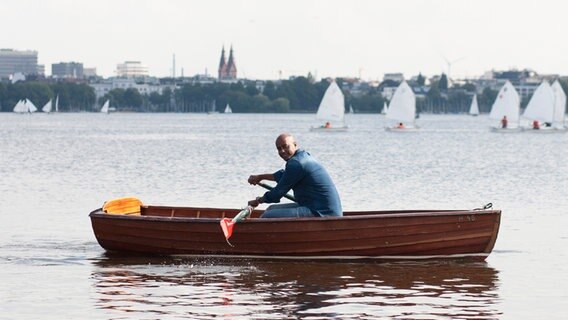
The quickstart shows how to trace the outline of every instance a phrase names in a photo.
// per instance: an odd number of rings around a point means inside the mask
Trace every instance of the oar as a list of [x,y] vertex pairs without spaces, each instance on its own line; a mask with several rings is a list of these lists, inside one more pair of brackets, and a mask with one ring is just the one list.
[[[257,184],[264,188],[268,190],[272,190],[275,189],[271,186],[261,182]],[[284,197],[292,201],[296,202],[296,201],[293,195],[285,194]]]
[[[225,218],[221,219],[220,224],[227,242],[229,245],[233,246],[229,241],[229,239],[232,235],[233,229],[235,224],[245,219],[252,213],[253,209],[251,206],[247,206],[247,207],[238,213],[235,217],[231,219],[229,218]],[[259,183],[260,186],[264,188],[270,190],[274,188],[264,183]],[[292,201],[296,201],[292,195],[286,194],[283,196]]]
[[248,206],[245,208],[237,214],[234,218],[230,219],[231,218],[225,218],[221,219],[220,223],[221,227],[226,239],[227,243],[231,246],[234,246],[227,240],[231,237],[233,230],[234,225],[238,222],[242,221],[252,213],[253,209],[251,206]]

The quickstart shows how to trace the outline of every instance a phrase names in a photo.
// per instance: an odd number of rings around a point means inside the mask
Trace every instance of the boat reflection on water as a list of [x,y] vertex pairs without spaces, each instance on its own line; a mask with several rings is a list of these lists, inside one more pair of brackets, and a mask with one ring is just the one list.
[[158,318],[208,318],[229,317],[262,318],[346,317],[353,318],[438,318],[467,319],[476,318],[491,319],[500,317],[498,289],[499,281],[497,271],[484,262],[448,260],[379,263],[370,261],[355,262],[227,260],[178,257],[115,257],[105,254],[95,261],[92,275],[95,297],[95,307],[109,312],[111,317],[133,317],[137,319]]

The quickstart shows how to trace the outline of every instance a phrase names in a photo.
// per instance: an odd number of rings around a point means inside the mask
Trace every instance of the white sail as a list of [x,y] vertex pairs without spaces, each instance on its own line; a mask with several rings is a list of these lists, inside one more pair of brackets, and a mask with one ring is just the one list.
[[27,113],[28,111],[28,109],[26,105],[24,100],[19,100],[14,107],[13,112],[20,113]]
[[479,115],[479,111],[477,99],[477,95],[475,94],[474,94],[471,105],[470,106],[469,114],[475,116]]
[[28,99],[26,99],[25,102],[25,104],[29,113],[33,113],[37,111],[38,110],[36,106]]
[[227,103],[226,107],[225,108],[224,113],[232,113],[232,110],[229,104]]
[[388,106],[386,101],[384,101],[383,108],[381,112],[381,114],[386,114],[388,110]]
[[219,113],[216,109],[216,100],[213,100],[212,104],[211,102],[211,109],[208,111],[206,112],[209,114],[215,114]]
[[405,80],[397,88],[390,102],[390,104],[386,113],[386,118],[408,123],[414,123],[416,115],[416,98],[414,93],[412,89]]
[[344,102],[344,97],[342,91],[334,80],[329,86],[326,91],[321,101],[315,118],[328,121],[344,122],[345,107]]
[[108,113],[109,111],[109,100],[107,100],[103,105],[101,109],[100,108],[100,112],[104,113]]
[[52,101],[51,99],[42,107],[42,111],[46,113],[50,113],[52,109]]
[[55,104],[55,112],[58,112],[59,98],[58,94],[56,97]]
[[553,122],[554,114],[554,93],[551,87],[547,81],[543,81],[535,91],[532,96],[523,114],[523,117],[532,120],[537,120],[543,122]]
[[349,112],[350,114],[354,114],[354,110],[351,104],[350,103]]
[[564,123],[566,110],[566,102],[567,98],[565,93],[563,89],[558,80],[556,80],[551,87],[554,93],[554,113],[553,122],[558,123]]
[[508,80],[500,90],[492,107],[490,114],[490,118],[496,120],[501,120],[505,115],[510,123],[518,123],[519,119],[520,103],[519,95],[513,86]]

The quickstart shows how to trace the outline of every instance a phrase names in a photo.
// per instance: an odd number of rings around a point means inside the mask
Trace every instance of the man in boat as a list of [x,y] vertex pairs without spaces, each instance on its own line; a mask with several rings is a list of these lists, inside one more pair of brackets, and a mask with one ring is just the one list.
[[501,128],[506,129],[508,125],[508,120],[506,116],[505,114],[501,120]]
[[399,129],[404,129],[405,127],[405,125],[401,122],[395,127]]
[[534,120],[532,124],[532,129],[535,130],[539,130],[540,128],[540,124],[538,120]]
[[299,148],[293,136],[284,132],[276,138],[276,147],[279,155],[286,162],[285,169],[266,174],[252,175],[247,179],[249,183],[255,185],[264,180],[276,181],[277,185],[262,196],[248,202],[249,206],[256,207],[262,203],[278,203],[289,190],[293,190],[297,203],[281,204],[274,204],[269,206],[261,217],[266,218],[295,217],[309,217],[342,216],[342,208],[340,198],[333,181],[324,167],[307,152]]

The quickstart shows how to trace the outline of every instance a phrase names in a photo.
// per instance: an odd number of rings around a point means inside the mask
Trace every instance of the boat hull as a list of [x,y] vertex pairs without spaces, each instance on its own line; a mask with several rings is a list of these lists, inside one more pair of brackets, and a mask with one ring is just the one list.
[[418,127],[407,127],[403,128],[391,127],[385,127],[385,130],[388,132],[407,133],[416,132],[420,131]]
[[140,215],[113,215],[104,213],[101,208],[92,212],[90,216],[94,233],[100,245],[106,250],[144,254],[218,256],[225,257],[285,259],[414,259],[465,257],[482,260],[489,255],[496,241],[499,228],[501,211],[496,210],[359,212],[346,212],[343,217],[315,218],[295,218],[263,219],[257,218],[262,211],[256,211],[245,221],[236,224],[229,244],[225,239],[219,223],[222,217],[233,217],[240,210],[172,207],[143,207]]
[[348,131],[348,127],[346,126],[342,127],[333,127],[329,128],[321,127],[310,127],[310,131],[321,132],[344,132]]
[[538,134],[544,134],[559,133],[563,133],[567,131],[562,129],[563,128],[547,127],[543,127],[539,129],[529,128],[531,127],[525,128],[525,127],[521,129],[524,132],[528,132]]
[[502,133],[518,133],[522,131],[522,128],[520,127],[505,128],[495,127],[491,127],[490,130],[491,132]]

